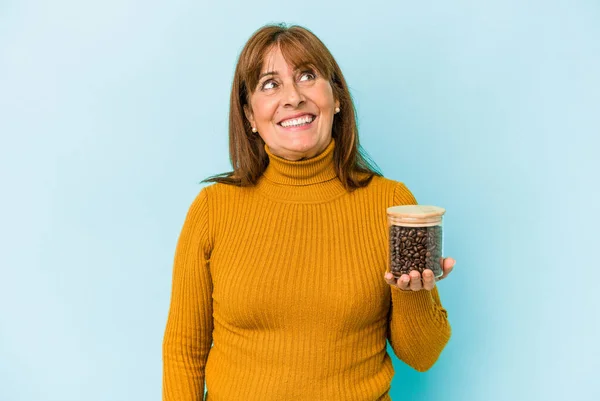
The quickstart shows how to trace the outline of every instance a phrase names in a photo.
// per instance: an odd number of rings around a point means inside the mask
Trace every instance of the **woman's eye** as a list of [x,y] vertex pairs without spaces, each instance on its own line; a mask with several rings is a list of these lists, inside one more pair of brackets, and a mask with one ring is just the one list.
[[[275,81],[271,79],[266,81],[260,86],[261,90],[270,90],[276,88],[278,85]],[[300,77],[300,81],[303,81],[312,80],[316,79],[316,75],[312,72],[308,71],[302,73]]]
[[310,72],[303,72],[300,78],[301,81],[305,79],[302,78],[307,77],[311,80],[316,78],[314,73]]
[[272,80],[266,80],[261,87],[261,89],[265,90],[272,89],[276,86],[276,83]]

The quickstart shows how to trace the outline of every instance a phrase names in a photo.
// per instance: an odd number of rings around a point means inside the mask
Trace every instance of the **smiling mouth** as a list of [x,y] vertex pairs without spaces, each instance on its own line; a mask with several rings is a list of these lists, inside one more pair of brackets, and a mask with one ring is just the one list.
[[276,124],[280,125],[279,126],[286,128],[300,127],[308,125],[312,123],[316,118],[316,116],[311,114],[307,114],[307,115],[297,118],[285,120]]

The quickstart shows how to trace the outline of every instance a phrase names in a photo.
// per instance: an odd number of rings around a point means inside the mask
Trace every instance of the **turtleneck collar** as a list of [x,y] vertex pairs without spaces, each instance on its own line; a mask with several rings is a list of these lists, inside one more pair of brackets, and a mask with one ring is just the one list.
[[319,154],[311,158],[297,161],[291,161],[278,156],[274,155],[265,143],[264,148],[269,157],[269,165],[263,174],[270,181],[278,184],[299,186],[300,185],[309,185],[324,182],[337,177],[334,167],[333,159],[333,155],[335,147],[335,140],[333,137],[325,150]]
[[264,148],[269,158],[269,163],[258,185],[258,189],[264,194],[273,199],[284,201],[295,201],[305,203],[321,202],[340,196],[346,192],[335,171],[333,157],[335,146],[335,140],[333,137],[327,147],[319,154],[309,159],[294,161],[288,160],[273,154],[265,143]]

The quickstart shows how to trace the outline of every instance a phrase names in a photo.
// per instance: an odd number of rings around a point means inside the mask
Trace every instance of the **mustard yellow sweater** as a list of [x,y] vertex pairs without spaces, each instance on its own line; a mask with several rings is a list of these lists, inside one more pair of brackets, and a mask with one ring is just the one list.
[[396,356],[417,371],[425,371],[435,363],[450,337],[451,329],[437,291],[402,292],[389,286],[383,278],[387,269],[388,235],[386,207],[417,202],[404,184],[376,176],[368,186],[349,193],[345,191],[333,168],[333,150],[336,143],[333,139],[325,151],[313,158],[300,161],[289,161],[273,155],[265,145],[270,158],[269,166],[255,187],[242,188],[218,183],[203,188],[188,211],[175,252],[171,301],[163,343],[163,401],[365,401],[390,400],[389,391],[394,371],[386,346],[388,340]]

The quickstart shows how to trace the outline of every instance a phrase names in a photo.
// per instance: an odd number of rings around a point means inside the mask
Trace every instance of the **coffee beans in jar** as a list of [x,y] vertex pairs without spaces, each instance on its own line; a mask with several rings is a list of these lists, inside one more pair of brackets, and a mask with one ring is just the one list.
[[389,271],[397,278],[414,270],[422,274],[425,269],[429,269],[433,271],[435,278],[443,275],[442,263],[443,253],[443,242],[442,219],[445,209],[437,206],[421,205],[403,205],[390,207],[387,210],[389,233]]

